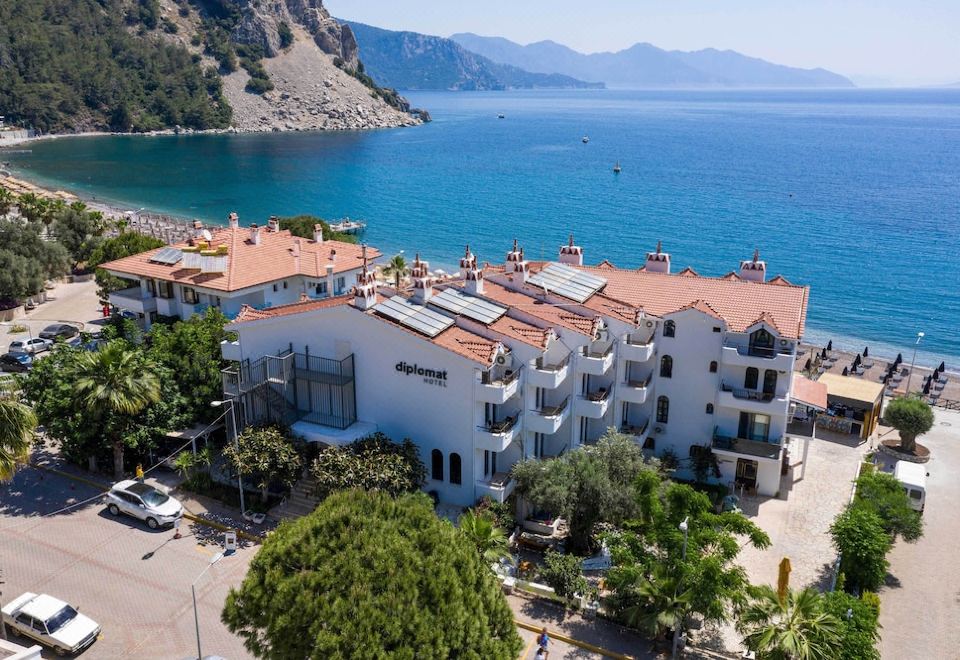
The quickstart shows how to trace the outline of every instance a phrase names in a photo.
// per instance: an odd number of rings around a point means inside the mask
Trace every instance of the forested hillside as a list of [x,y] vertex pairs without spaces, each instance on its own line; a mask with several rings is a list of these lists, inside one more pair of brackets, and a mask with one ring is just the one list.
[[163,30],[177,29],[161,17],[158,0],[1,0],[0,5],[0,112],[10,120],[48,132],[94,130],[145,131],[178,125],[198,129],[228,127],[232,112],[222,95],[220,74],[213,68],[201,66],[200,57],[163,39]]

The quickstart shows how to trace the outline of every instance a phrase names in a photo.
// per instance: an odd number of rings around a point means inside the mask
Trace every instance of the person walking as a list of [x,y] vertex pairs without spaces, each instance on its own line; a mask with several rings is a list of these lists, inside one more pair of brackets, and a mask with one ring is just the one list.
[[549,652],[548,648],[549,644],[549,638],[546,627],[543,627],[537,638],[538,649],[537,660],[543,659],[544,660],[548,657]]

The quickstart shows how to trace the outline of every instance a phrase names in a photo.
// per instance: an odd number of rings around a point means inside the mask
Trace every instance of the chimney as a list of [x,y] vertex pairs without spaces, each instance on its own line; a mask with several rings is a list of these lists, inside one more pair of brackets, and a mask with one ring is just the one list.
[[522,247],[518,249],[518,243],[515,238],[513,244],[513,249],[507,254],[505,268],[506,274],[519,273],[522,282],[526,283],[528,275],[528,270]]
[[460,272],[465,281],[464,291],[473,294],[483,294],[483,271],[477,267],[477,257],[470,252],[469,246],[467,246],[465,255],[460,262]]
[[747,260],[741,261],[740,266],[739,275],[742,279],[750,281],[761,282],[765,281],[766,267],[765,262],[759,259],[759,250],[756,248],[752,260]]
[[429,273],[429,267],[428,262],[420,260],[418,252],[411,270],[410,274],[414,289],[412,298],[416,303],[424,304],[429,300],[432,295],[432,287],[433,281]]
[[275,232],[279,231],[279,221],[277,216],[270,216],[268,223],[268,230],[271,232]]
[[670,262],[670,254],[662,252],[662,242],[658,240],[656,251],[647,253],[645,268],[646,272],[664,273],[669,274],[671,269]]
[[377,302],[375,274],[368,269],[367,252],[366,245],[362,245],[362,254],[363,264],[361,272],[357,276],[357,283],[353,290],[354,296],[354,304],[358,309],[365,310],[372,308]]
[[295,265],[294,263],[295,270],[298,274],[300,272],[301,256],[301,239],[297,237],[294,241],[292,249],[292,256],[293,254]]
[[196,219],[193,223],[194,237],[197,238],[202,238],[203,227],[202,222]]
[[583,266],[583,252],[581,247],[574,245],[574,237],[570,233],[568,245],[561,246],[559,253],[559,262],[565,264],[579,266]]
[[250,240],[253,245],[259,245],[261,240],[260,231],[259,227],[256,223],[250,224]]
[[237,212],[231,212],[228,216],[228,225],[230,229],[237,229],[239,225],[239,218]]
[[323,229],[321,224],[315,224],[314,228],[313,237],[314,242],[319,244],[324,242],[323,233]]
[[330,297],[334,296],[334,271],[335,267],[332,263],[328,263],[325,268],[326,272],[327,292]]

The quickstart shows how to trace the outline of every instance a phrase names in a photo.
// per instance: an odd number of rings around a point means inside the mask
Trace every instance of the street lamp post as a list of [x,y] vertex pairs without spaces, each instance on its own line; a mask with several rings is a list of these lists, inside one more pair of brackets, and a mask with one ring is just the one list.
[[[674,628],[673,642],[672,647],[672,658],[675,660],[678,658],[680,639],[682,632],[682,618]],[[679,524],[680,531],[682,531],[684,536],[682,548],[682,558],[685,562],[687,547],[689,524],[689,515]]]
[[925,334],[925,333],[921,331],[917,333],[917,337],[915,345],[906,387],[906,395],[909,396],[910,390],[910,386],[913,374],[915,361],[917,352],[918,346]]
[[[211,404],[214,407],[219,407],[225,405],[229,405],[230,419],[230,431],[235,449],[239,450],[239,445],[237,430],[237,422],[235,410],[235,399],[222,400],[212,401]],[[237,473],[240,501],[241,515],[246,512],[245,504],[244,491],[242,480],[242,476],[238,468]]]
[[198,615],[198,611],[196,599],[195,585],[203,576],[210,567],[219,561],[224,557],[224,553],[220,552],[215,555],[210,559],[209,563],[191,584],[191,588],[195,623],[196,638],[198,655],[198,660],[202,660],[203,656],[201,646]]

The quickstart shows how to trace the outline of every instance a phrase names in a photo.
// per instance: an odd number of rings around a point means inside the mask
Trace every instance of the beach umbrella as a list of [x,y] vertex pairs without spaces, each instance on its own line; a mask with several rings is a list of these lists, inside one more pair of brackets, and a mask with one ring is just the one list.
[[896,358],[895,361],[895,365],[899,365],[903,360],[902,353],[898,353]]
[[827,348],[823,348],[822,352],[821,353],[821,358],[825,359],[827,356]]
[[931,380],[928,379],[925,383],[923,387],[923,393],[925,394],[929,394],[931,385]]
[[810,358],[808,358],[805,363],[804,369],[805,371],[809,371],[811,369],[812,363]]
[[866,345],[863,351],[863,357],[868,357],[869,355],[869,347],[867,346]]
[[861,363],[861,355],[858,353],[854,359],[853,364],[854,368],[860,365]]
[[939,380],[939,378],[940,374],[938,370],[934,370],[934,371],[930,377],[931,380]]
[[945,371],[945,361],[942,361],[939,366],[938,369],[941,373]]
[[829,340],[826,348],[828,351],[832,351],[833,349],[832,344],[832,340]]
[[848,368],[846,367],[844,367],[842,374],[844,376],[848,376],[849,374]]

